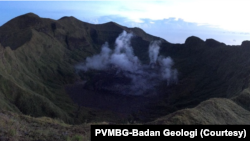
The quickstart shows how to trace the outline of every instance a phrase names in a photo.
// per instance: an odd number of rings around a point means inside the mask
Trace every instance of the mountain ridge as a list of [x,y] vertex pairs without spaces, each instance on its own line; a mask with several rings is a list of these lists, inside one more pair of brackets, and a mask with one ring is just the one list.
[[[57,20],[42,18],[35,14],[29,13],[17,17],[7,22],[0,27],[0,118],[7,123],[12,123],[16,130],[4,123],[0,123],[4,127],[0,132],[0,136],[5,136],[9,139],[16,138],[27,140],[34,140],[51,138],[61,140],[80,135],[89,139],[89,125],[99,123],[110,124],[182,124],[249,124],[250,104],[250,58],[250,41],[243,41],[241,45],[231,46],[212,39],[203,40],[198,37],[189,36],[183,44],[173,44],[161,38],[148,34],[140,28],[129,28],[112,22],[96,25],[83,22],[73,17],[63,17]],[[142,66],[150,65],[149,46],[155,42],[159,42],[159,56],[172,58],[172,67],[178,70],[178,81],[169,86],[165,81],[161,81],[151,90],[142,95],[124,95],[119,89],[129,81],[125,74],[118,71],[113,68],[108,70],[92,70],[88,72],[75,69],[78,64],[84,64],[86,60],[101,53],[103,46],[107,45],[108,50],[114,51],[117,45],[116,40],[123,32],[127,34],[134,33],[129,42],[134,54],[140,61]],[[40,128],[42,132],[30,132],[27,127],[34,129]],[[54,135],[44,132],[45,128],[53,131]],[[18,123],[24,123],[28,126],[22,129]],[[71,130],[69,135],[60,133],[66,130]],[[83,134],[74,131],[83,127]],[[115,84],[120,84],[121,87],[114,88]],[[154,85],[153,81],[148,81],[149,85]],[[153,68],[147,68],[151,73]],[[19,133],[12,135],[12,131]],[[27,132],[30,136],[26,136]]]
[[[208,39],[205,41],[197,37],[193,36],[188,37],[184,44],[173,44],[161,38],[150,35],[138,28],[129,28],[112,22],[96,25],[83,22],[73,17],[63,17],[57,20],[45,18],[40,18],[37,14],[29,13],[17,17],[9,21],[0,27],[0,47],[1,51],[0,72],[0,96],[2,97],[1,104],[3,108],[11,111],[30,115],[35,117],[46,116],[54,118],[59,118],[68,123],[81,123],[86,120],[91,121],[104,121],[120,122],[128,118],[115,119],[116,112],[97,110],[92,107],[85,107],[75,103],[65,90],[65,85],[71,85],[86,78],[90,79],[92,75],[98,74],[98,71],[92,74],[82,73],[79,74],[75,73],[75,65],[83,61],[88,57],[99,53],[103,44],[107,42],[113,50],[116,38],[121,34],[123,30],[129,33],[133,32],[134,36],[131,40],[131,45],[134,51],[143,64],[149,64],[148,47],[152,41],[161,40],[160,51],[159,55],[164,56],[170,56],[174,62],[174,67],[178,69],[179,75],[179,81],[177,85],[166,87],[161,83],[158,90],[161,94],[160,101],[152,102],[153,107],[147,107],[141,111],[143,115],[133,114],[133,118],[139,122],[149,121],[153,121],[158,118],[175,112],[185,108],[194,108],[202,102],[214,98],[228,98],[241,107],[247,110],[249,106],[243,99],[248,98],[248,94],[242,94],[249,86],[249,76],[250,68],[246,65],[250,63],[248,58],[249,54],[248,49],[249,41],[243,41],[241,46],[229,46],[213,39]],[[90,84],[98,83],[98,80],[94,80]],[[108,98],[119,99],[112,96]],[[91,93],[95,91],[91,89]]]
[[[149,41],[156,40],[161,40],[165,42],[167,42],[166,40],[155,36],[150,35],[145,32],[141,29],[137,27],[132,28],[128,28],[111,21],[106,23],[100,24],[92,24],[84,22],[72,16],[65,16],[57,20],[46,18],[42,18],[37,15],[33,13],[28,13],[20,16],[18,16],[12,19],[1,26],[0,27],[2,27],[1,33],[4,32],[9,27],[7,26],[11,26],[11,28],[16,27],[18,27],[18,29],[23,29],[29,27],[33,28],[37,30],[45,30],[43,29],[38,29],[41,28],[39,25],[43,25],[42,20],[45,21],[45,19],[48,23],[45,22],[45,24],[52,24],[54,25],[50,25],[52,30],[55,30],[53,26],[55,26],[57,22],[57,24],[61,24],[60,21],[62,21],[66,19],[69,19],[69,21],[77,21],[78,23],[82,23],[89,26],[103,26],[107,25],[107,26],[111,25],[111,26],[115,25],[119,27],[128,32],[132,32],[139,36],[140,36],[145,40]],[[222,43],[213,39],[205,39],[207,40],[204,42]],[[197,38],[198,40],[198,37],[193,36],[189,36],[184,43],[185,44],[187,44],[188,39],[191,38]],[[17,23],[25,23],[21,25],[14,25]],[[246,44],[247,41],[243,41],[242,43]],[[6,46],[8,45],[4,45],[4,47]],[[199,40],[203,41],[202,39]],[[225,45],[224,43],[221,44]]]

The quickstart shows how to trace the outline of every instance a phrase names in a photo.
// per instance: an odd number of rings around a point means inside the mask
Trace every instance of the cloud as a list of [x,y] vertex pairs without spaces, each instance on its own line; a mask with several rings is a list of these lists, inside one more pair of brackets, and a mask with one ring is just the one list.
[[[124,17],[129,18],[130,22],[141,23],[139,24],[145,23],[143,19],[158,20],[162,20],[167,19],[173,17],[176,19],[182,19],[186,22],[196,23],[200,25],[209,25],[219,27],[223,29],[234,31],[245,31],[250,32],[250,20],[245,17],[245,13],[249,13],[250,11],[247,5],[250,5],[250,1],[246,0],[229,0],[231,1],[225,0],[216,1],[206,0],[201,1],[199,0],[188,0],[190,1],[182,0],[162,0],[158,1],[146,1],[148,2],[140,1],[135,1],[99,2],[95,4],[90,2],[91,9],[87,8],[88,10],[93,11],[94,15],[99,17],[107,15],[115,15],[120,17]],[[87,5],[85,6],[82,3],[81,7],[88,7]],[[92,13],[88,11],[87,13]],[[84,8],[82,8],[85,12]]]
[[[182,19],[186,22],[209,25],[219,27],[228,30],[235,31],[250,32],[250,20],[246,17],[246,13],[250,13],[250,9],[248,7],[250,4],[250,0],[221,0],[217,1],[205,0],[199,1],[201,0],[161,0],[155,1],[151,0],[147,1],[129,1],[78,1],[70,2],[66,1],[58,2],[47,1],[37,2],[32,1],[26,2],[0,2],[4,10],[0,10],[2,15],[8,15],[17,16],[21,13],[33,12],[39,14],[43,17],[55,18],[59,18],[63,16],[74,16],[79,19],[98,19],[103,16],[112,16],[123,17],[128,19],[132,22],[139,23],[144,23],[144,19],[149,19],[153,21],[158,20],[162,20],[167,19],[173,17],[177,19]],[[12,14],[16,12],[16,15]],[[18,7],[18,9],[14,7]]]

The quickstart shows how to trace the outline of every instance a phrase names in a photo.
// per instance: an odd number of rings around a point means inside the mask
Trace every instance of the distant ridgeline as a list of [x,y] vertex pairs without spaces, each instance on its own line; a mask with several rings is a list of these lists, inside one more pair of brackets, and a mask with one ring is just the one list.
[[83,22],[73,17],[64,17],[58,20],[43,18],[31,13],[16,17],[0,27],[0,109],[36,117],[45,116],[60,119],[68,123],[78,123],[103,121],[119,123],[135,122],[165,124],[249,124],[250,96],[249,90],[250,70],[250,41],[245,41],[239,46],[229,46],[212,39],[204,41],[197,37],[192,36],[186,39],[185,44],[172,44],[163,39],[148,34],[138,28],[128,28],[113,22],[95,25]]

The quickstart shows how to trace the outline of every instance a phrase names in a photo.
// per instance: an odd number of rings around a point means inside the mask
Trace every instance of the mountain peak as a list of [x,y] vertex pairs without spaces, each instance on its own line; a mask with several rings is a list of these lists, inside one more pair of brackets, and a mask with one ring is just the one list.
[[20,16],[22,16],[35,17],[39,18],[39,16],[31,12],[29,13],[27,13],[23,15]]
[[73,19],[77,19],[73,16],[64,16],[59,19],[60,20]]
[[244,41],[243,41],[241,45],[243,47],[250,47],[250,41],[248,40]]
[[16,28],[23,29],[27,27],[32,26],[40,22],[41,20],[41,18],[37,15],[33,13],[26,13],[28,14],[21,15],[12,19],[3,25],[3,27],[4,25],[6,29],[7,26],[11,26],[12,28]]
[[5,47],[8,46],[12,49],[15,49],[20,46],[24,44],[25,42],[30,40],[32,35],[30,28],[31,27],[37,27],[41,25],[42,23],[42,19],[37,15],[33,13],[26,13],[28,14],[21,15],[14,18],[9,21],[2,26],[0,28],[0,40],[1,44]]
[[204,42],[203,40],[195,36],[191,36],[187,38],[185,42],[186,45],[191,46],[195,46],[201,44],[205,43]]

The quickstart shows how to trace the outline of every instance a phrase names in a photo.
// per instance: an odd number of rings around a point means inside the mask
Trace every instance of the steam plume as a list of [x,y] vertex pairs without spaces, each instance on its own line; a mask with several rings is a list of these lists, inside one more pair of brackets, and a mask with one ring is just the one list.
[[108,65],[110,61],[109,60],[111,52],[111,49],[109,47],[107,42],[102,46],[101,53],[96,55],[95,55],[91,57],[87,57],[85,62],[84,64],[80,64],[76,66],[76,69],[82,70],[86,72],[87,71],[91,69],[98,70],[106,70]]
[[159,46],[161,42],[160,40],[156,40],[158,41],[154,41],[150,43],[149,48],[149,52],[150,64],[155,64],[156,63],[159,52],[160,46]]
[[[143,94],[148,91],[151,90],[162,81],[167,81],[167,86],[174,82],[177,83],[177,79],[178,71],[175,69],[171,69],[174,63],[170,56],[165,58],[159,55],[160,45],[161,41],[154,41],[150,43],[148,52],[149,51],[150,65],[142,65],[138,57],[134,55],[133,49],[130,43],[131,39],[134,35],[125,31],[123,31],[117,38],[115,42],[115,49],[113,50],[110,49],[108,43],[105,43],[102,47],[100,54],[95,55],[91,57],[87,57],[85,62],[76,66],[77,69],[85,71],[94,70],[104,70],[109,71],[111,68],[117,70],[117,75],[121,75],[125,77],[131,79],[130,84],[126,85],[117,83],[116,86],[120,89],[121,93],[126,94],[139,95]],[[151,67],[153,63],[155,67]]]

